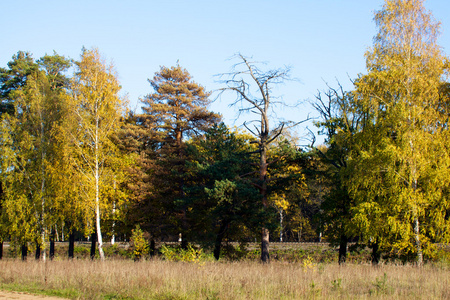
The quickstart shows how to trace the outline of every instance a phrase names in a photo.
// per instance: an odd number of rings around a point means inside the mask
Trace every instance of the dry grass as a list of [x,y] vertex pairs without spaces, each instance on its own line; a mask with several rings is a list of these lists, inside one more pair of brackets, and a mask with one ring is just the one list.
[[274,262],[268,265],[252,262],[239,262],[233,263],[209,262],[198,264],[193,263],[169,262],[159,260],[135,262],[127,260],[109,260],[104,262],[84,260],[44,262],[8,260],[0,261],[0,288],[11,289],[63,296],[74,299],[338,299],[392,299],[450,299],[450,268],[446,265],[427,265],[421,268],[409,265],[403,266],[385,265],[375,268],[369,265],[353,264],[341,267],[335,264],[316,264],[309,260],[297,263]]

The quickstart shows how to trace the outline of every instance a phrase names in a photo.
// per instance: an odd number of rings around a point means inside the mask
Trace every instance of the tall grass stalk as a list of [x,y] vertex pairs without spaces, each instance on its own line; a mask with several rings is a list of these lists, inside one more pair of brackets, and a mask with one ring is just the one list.
[[450,299],[450,267],[427,265],[421,268],[410,265],[385,265],[375,268],[367,264],[351,264],[341,267],[336,264],[313,264],[274,262],[270,264],[262,264],[255,262],[209,262],[197,263],[171,262],[159,260],[143,261],[118,260],[96,261],[85,260],[36,262],[34,261],[22,262],[15,260],[2,260],[0,264],[0,288],[44,294],[55,295],[73,299],[340,299],[344,298],[385,299]]

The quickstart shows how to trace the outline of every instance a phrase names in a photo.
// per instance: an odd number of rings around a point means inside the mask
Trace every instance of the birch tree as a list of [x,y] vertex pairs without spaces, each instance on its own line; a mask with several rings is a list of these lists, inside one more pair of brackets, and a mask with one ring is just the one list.
[[117,170],[119,155],[118,150],[111,139],[111,135],[119,129],[125,108],[125,101],[118,95],[120,88],[113,66],[104,63],[97,49],[88,50],[83,48],[81,56],[81,61],[76,63],[77,69],[72,84],[71,110],[73,113],[69,130],[73,158],[72,163],[74,168],[81,176],[80,190],[86,200],[86,205],[90,208],[95,220],[95,228],[100,258],[104,260],[102,229],[101,225],[102,211],[105,207],[107,200],[107,194],[108,186],[112,188]]
[[445,101],[440,92],[445,79],[448,74],[448,62],[437,43],[439,24],[425,8],[422,0],[387,0],[380,11],[376,12],[375,19],[378,30],[373,46],[366,54],[367,73],[356,81],[355,101],[367,112],[364,129],[358,136],[358,151],[354,151],[353,160],[353,174],[348,184],[357,200],[354,219],[362,231],[362,235],[375,241],[381,246],[406,255],[415,255],[418,265],[422,264],[424,253],[431,256],[433,245],[432,241],[443,241],[448,233],[449,219],[444,216],[449,204],[445,195],[448,184],[446,169],[449,163],[448,140],[448,112]]
[[[61,199],[57,194],[59,181],[55,180],[52,165],[57,164],[61,157],[61,145],[58,139],[58,127],[62,122],[66,112],[62,88],[64,84],[56,85],[51,82],[47,71],[49,67],[53,65],[53,73],[61,79],[65,78],[63,72],[70,66],[70,62],[65,58],[56,54],[52,56],[44,56],[48,63],[41,70],[36,66],[23,83],[10,91],[9,96],[14,107],[11,112],[3,114],[2,125],[2,175],[5,185],[4,209],[9,219],[9,228],[12,234],[24,243],[32,240],[36,242],[36,258],[40,258],[42,246],[44,261],[46,257],[45,245],[48,238],[47,231],[54,223],[56,218],[55,209]],[[59,60],[59,66],[54,65],[49,60]]]

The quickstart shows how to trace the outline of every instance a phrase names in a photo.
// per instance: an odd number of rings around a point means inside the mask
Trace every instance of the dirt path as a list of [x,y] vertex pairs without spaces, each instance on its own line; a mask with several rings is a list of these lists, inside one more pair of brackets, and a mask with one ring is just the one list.
[[0,291],[0,300],[12,299],[19,300],[64,300],[64,298],[53,297],[49,296],[38,295],[34,295],[21,292]]

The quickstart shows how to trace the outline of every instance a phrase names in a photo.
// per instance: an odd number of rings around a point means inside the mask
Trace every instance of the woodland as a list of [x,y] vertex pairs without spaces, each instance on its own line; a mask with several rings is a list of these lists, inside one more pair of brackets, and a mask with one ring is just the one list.
[[[25,257],[32,248],[37,258],[54,257],[56,241],[69,240],[68,257],[74,257],[73,241],[90,238],[101,260],[105,259],[104,242],[128,241],[138,231],[149,242],[151,254],[156,242],[179,242],[183,249],[195,244],[210,250],[220,260],[225,242],[259,242],[261,262],[270,262],[269,244],[276,241],[289,242],[322,241],[338,247],[338,263],[345,263],[349,247],[369,247],[374,265],[384,258],[421,264],[438,258],[450,239],[450,132],[448,127],[450,108],[449,60],[437,43],[439,24],[425,8],[422,0],[387,0],[374,18],[378,31],[365,55],[367,70],[352,80],[352,89],[346,90],[338,83],[336,87],[328,86],[311,100],[311,106],[321,117],[314,122],[325,137],[324,145],[316,145],[314,137],[307,147],[300,147],[294,133],[306,120],[283,121],[273,118],[271,112],[278,99],[273,88],[289,79],[289,68],[269,69],[241,54],[236,55],[233,71],[219,77],[223,88],[213,93],[195,81],[186,69],[179,65],[160,68],[149,80],[149,94],[140,99],[141,111],[132,111],[127,107],[114,66],[105,62],[97,48],[82,49],[79,60],[73,60],[55,52],[35,60],[30,52],[18,51],[7,65],[0,69],[0,171],[0,245],[7,241]],[[226,96],[232,99],[231,108],[250,115],[254,121],[245,122],[240,130],[222,123],[220,113],[207,109],[213,99]]]

